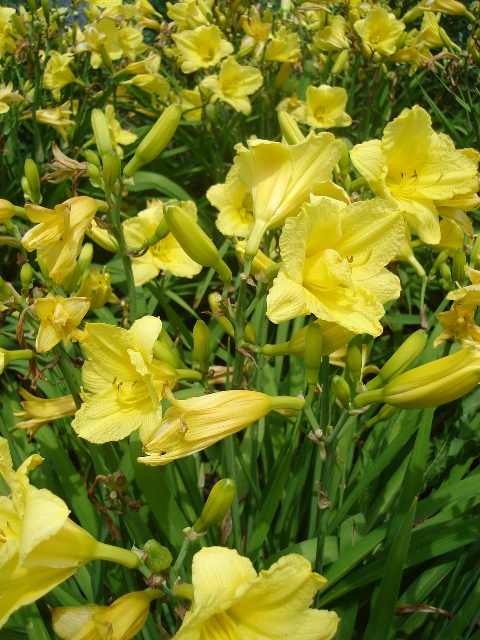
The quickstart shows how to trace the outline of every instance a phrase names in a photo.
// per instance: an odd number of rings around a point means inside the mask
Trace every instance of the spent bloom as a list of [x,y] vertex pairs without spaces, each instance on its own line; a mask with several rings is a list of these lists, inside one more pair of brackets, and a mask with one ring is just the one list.
[[61,341],[66,345],[69,340],[77,341],[81,333],[77,328],[90,307],[90,299],[78,297],[65,298],[59,295],[49,294],[43,298],[35,299],[34,304],[35,310],[37,315],[41,321],[36,340],[36,352],[41,353],[48,351]]
[[0,629],[5,623],[11,614],[22,606],[33,602],[74,574],[79,567],[94,559],[113,560],[133,569],[140,563],[138,557],[132,552],[98,542],[86,531],[69,519],[69,510],[64,501],[46,489],[37,489],[29,483],[28,473],[39,465],[43,459],[35,454],[26,459],[16,471],[14,470],[7,440],[0,438],[0,476],[4,484],[8,487],[7,494],[0,495]]
[[97,204],[94,199],[86,196],[78,196],[70,199],[61,204],[55,206],[53,210],[32,204],[26,204],[25,210],[30,221],[37,224],[25,234],[22,240],[23,245],[29,252],[39,248],[38,256],[44,263],[50,276],[57,285],[61,285],[62,281],[74,268],[76,259],[80,252],[84,234],[94,217],[97,210]]
[[322,85],[318,87],[308,86],[306,93],[306,103],[294,110],[291,114],[295,119],[314,128],[328,129],[334,127],[343,127],[348,126],[352,123],[352,119],[345,111],[348,98],[346,90],[341,87],[331,87],[327,85]]
[[[165,271],[179,277],[191,278],[199,273],[202,267],[186,254],[172,234],[168,233],[167,235],[150,246],[143,255],[132,258],[132,268],[136,286],[141,286],[157,277],[160,271]],[[141,246],[146,239],[154,237],[158,227],[164,220],[162,201],[158,200],[148,203],[148,208],[140,212],[136,216],[125,221],[123,227],[126,240],[130,247]],[[183,207],[191,216],[193,221],[197,219],[196,208],[194,202],[184,202]]]
[[380,197],[394,202],[409,226],[424,242],[436,245],[440,240],[439,213],[460,223],[467,233],[471,226],[467,216],[463,212],[477,208],[480,202],[476,193],[479,183],[477,175],[476,156],[468,150],[457,150],[449,136],[434,133],[430,117],[419,105],[411,109],[405,109],[399,116],[386,126],[382,140],[371,140],[355,146],[351,152],[351,160],[356,168],[366,179],[372,190]]
[[83,382],[88,394],[83,405],[77,413],[72,425],[78,435],[91,442],[100,443],[122,439],[138,428],[143,439],[160,424],[162,416],[161,401],[164,389],[164,383],[175,384],[177,379],[177,372],[169,365],[153,357],[153,347],[163,327],[160,319],[150,316],[145,316],[135,322],[129,330],[102,323],[87,323],[79,342],[88,359],[83,366],[82,371]]
[[398,42],[405,28],[405,24],[401,21],[396,19],[394,14],[381,7],[375,7],[369,11],[366,17],[354,23],[354,29],[360,37],[365,48],[368,53],[376,52],[383,56],[389,56],[395,53]]
[[243,66],[238,63],[233,56],[229,56],[222,64],[219,74],[206,77],[202,82],[202,86],[211,92],[212,96],[230,105],[237,111],[246,115],[250,115],[252,106],[248,97],[257,91],[263,85],[263,77],[260,71],[256,68],[252,66]]
[[23,420],[15,424],[16,428],[26,429],[29,436],[34,435],[39,428],[53,420],[75,415],[77,408],[74,401],[73,396],[69,395],[55,398],[42,398],[33,395],[24,389],[20,387],[20,394],[23,399],[21,403],[23,410],[14,413],[15,418],[22,418]]
[[165,394],[172,406],[168,408],[162,421],[146,438],[142,438],[146,457],[139,458],[140,462],[153,466],[166,464],[174,460],[202,450],[224,438],[243,429],[266,415],[273,410],[286,407],[301,410],[304,404],[302,399],[285,396],[273,397],[256,391],[240,390],[225,391],[178,401],[166,386]]
[[60,607],[52,610],[52,623],[55,633],[63,640],[129,640],[137,635],[147,620],[150,604],[153,600],[163,597],[163,593],[160,589],[156,590],[149,588],[143,591],[129,593],[117,599],[109,606],[90,605],[75,607]]
[[309,204],[305,204],[297,217],[287,219],[280,241],[281,256],[283,265],[267,297],[267,315],[272,322],[279,323],[295,317],[312,313],[318,318],[335,323],[357,334],[366,333],[375,336],[382,334],[380,320],[384,313],[383,303],[396,298],[400,292],[400,281],[384,267],[393,259],[404,238],[403,220],[393,207],[379,199],[356,203],[349,206],[327,197],[312,196]]
[[202,68],[207,68],[215,65],[233,52],[233,45],[222,37],[222,31],[215,25],[207,26],[203,25],[191,30],[187,30],[180,33],[172,35],[180,54],[181,62],[181,70],[185,73],[192,73]]
[[335,635],[338,624],[338,617],[335,612],[309,609],[316,591],[325,585],[326,579],[312,571],[310,563],[300,555],[290,554],[282,557],[268,569],[257,574],[249,559],[241,556],[235,550],[219,547],[208,547],[200,550],[193,558],[192,573],[194,600],[191,610],[186,613],[182,626],[175,636],[176,640],[200,640],[204,638],[241,638],[245,640],[256,640],[261,637],[276,640],[287,637],[314,640],[331,640]]

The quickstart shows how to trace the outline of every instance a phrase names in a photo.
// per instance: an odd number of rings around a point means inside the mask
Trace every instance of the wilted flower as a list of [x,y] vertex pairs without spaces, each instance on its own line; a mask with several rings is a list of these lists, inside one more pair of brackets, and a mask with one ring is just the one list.
[[219,547],[208,547],[200,550],[193,558],[192,577],[194,600],[191,610],[187,612],[180,629],[175,636],[176,640],[197,640],[201,638],[227,637],[254,640],[261,637],[276,640],[287,637],[317,640],[331,640],[335,635],[338,624],[338,617],[335,612],[309,609],[316,591],[325,585],[326,579],[312,571],[310,562],[298,554],[290,554],[282,557],[267,570],[261,571],[258,575],[249,559],[241,556],[235,550]]

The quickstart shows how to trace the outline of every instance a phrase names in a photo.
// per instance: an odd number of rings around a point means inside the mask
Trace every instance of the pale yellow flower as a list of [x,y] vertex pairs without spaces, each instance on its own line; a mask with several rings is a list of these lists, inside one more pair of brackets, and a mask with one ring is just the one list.
[[87,51],[91,51],[91,59],[90,63],[93,69],[99,68],[102,63],[101,48],[102,44],[106,53],[112,61],[120,58],[123,52],[119,42],[119,31],[116,26],[116,21],[107,17],[93,24],[91,23],[86,25],[83,34],[84,40],[76,45],[76,52]]
[[56,101],[60,101],[61,90],[69,84],[73,83],[84,84],[72,71],[69,64],[74,58],[74,53],[68,53],[61,54],[57,51],[51,50],[49,53],[49,58],[43,76],[43,87],[51,91],[53,96]]
[[223,38],[223,34],[215,24],[208,26],[200,26],[192,30],[185,31],[181,33],[172,35],[180,54],[181,62],[181,70],[185,73],[192,73],[202,68],[207,68],[215,65],[233,52],[233,45]]
[[291,397],[273,397],[256,391],[240,390],[224,391],[178,401],[167,387],[165,393],[172,406],[168,408],[162,421],[147,437],[142,439],[146,456],[138,459],[142,463],[153,466],[163,465],[204,449],[224,438],[245,428],[275,409],[289,407],[299,410],[303,409],[303,400]]
[[367,52],[377,52],[383,56],[389,56],[395,53],[398,43],[402,34],[405,29],[405,24],[401,21],[396,19],[395,15],[389,12],[385,9],[377,6],[369,11],[366,17],[354,23],[354,29],[360,37]]
[[241,25],[246,34],[242,40],[240,46],[240,51],[253,48],[253,54],[255,58],[259,57],[263,51],[266,44],[272,28],[272,23],[268,22],[264,23],[258,14],[255,12],[249,20],[247,16],[242,16],[241,21]]
[[408,225],[424,242],[435,245],[440,241],[439,212],[437,205],[441,203],[442,207],[454,204],[458,196],[466,196],[466,205],[475,207],[476,197],[471,196],[478,190],[478,182],[476,162],[469,154],[455,148],[451,139],[446,134],[436,134],[433,130],[430,117],[425,110],[415,105],[412,109],[405,109],[402,114],[386,126],[382,140],[371,140],[355,146],[351,152],[351,160],[356,168],[367,180],[372,190],[379,196],[396,203],[398,210],[403,214]]
[[118,43],[121,48],[123,55],[133,62],[145,51],[146,47],[145,43],[143,41],[143,37],[142,30],[138,27],[126,24],[118,30]]
[[322,85],[318,87],[308,86],[306,93],[306,103],[291,112],[291,115],[300,122],[302,122],[314,128],[328,129],[334,127],[342,127],[349,126],[352,122],[351,118],[345,111],[348,98],[346,90],[340,87],[331,87],[327,85]]
[[174,22],[178,29],[183,30],[189,30],[196,27],[204,25],[208,25],[209,21],[204,10],[202,11],[206,5],[206,3],[201,2],[202,8],[196,0],[182,0],[173,4],[170,2],[166,2],[167,10],[167,16]]
[[72,425],[77,434],[91,442],[100,443],[124,438],[139,427],[143,439],[160,424],[162,416],[161,400],[164,392],[164,382],[175,385],[177,378],[176,370],[153,357],[153,346],[162,328],[162,324],[160,320],[151,316],[145,316],[135,322],[129,330],[102,323],[87,323],[80,341],[81,346],[88,359],[81,370],[85,389],[90,392],[81,408],[77,413]]
[[136,75],[139,74],[154,74],[158,73],[160,68],[161,56],[157,53],[150,51],[148,57],[142,60],[136,62],[132,62],[125,66],[121,71],[122,73],[125,72]]
[[8,112],[10,108],[10,104],[20,103],[27,100],[16,92],[12,92],[13,87],[13,83],[9,82],[6,86],[0,88],[0,115]]
[[34,435],[39,428],[53,420],[75,415],[77,409],[73,397],[70,395],[53,398],[42,398],[33,395],[21,387],[19,390],[20,394],[23,399],[21,403],[23,411],[14,412],[14,417],[23,419],[22,421],[15,424],[16,428],[26,429],[29,436]]
[[105,114],[107,119],[112,142],[116,152],[120,158],[123,158],[124,153],[123,152],[122,146],[128,146],[137,140],[138,136],[134,133],[128,130],[121,128],[120,122],[116,119],[114,105],[108,104],[105,110]]
[[444,45],[439,33],[439,22],[441,17],[441,13],[435,14],[436,13],[425,12],[423,18],[418,39],[425,47],[442,48]]
[[475,316],[477,309],[480,304],[480,290],[471,290],[461,289],[454,292],[456,296],[451,308],[447,311],[439,313],[435,316],[439,322],[442,328],[442,332],[435,340],[433,344],[435,348],[443,342],[447,340],[458,340],[462,342],[471,340],[470,327],[476,327]]
[[208,547],[200,550],[193,558],[192,573],[194,600],[192,607],[186,614],[181,627],[175,636],[175,640],[198,640],[218,638],[226,638],[247,640],[297,638],[308,640],[331,640],[335,636],[339,620],[336,613],[324,610],[310,609],[314,594],[327,583],[325,578],[312,571],[310,562],[298,554],[290,554],[282,557],[267,570],[261,571],[258,575],[249,559],[241,556],[234,550],[221,547]]
[[375,336],[382,334],[380,320],[384,314],[383,303],[396,298],[400,292],[400,281],[384,267],[394,258],[404,239],[403,221],[392,206],[378,199],[358,203],[348,206],[331,198],[312,196],[310,204],[304,204],[298,216],[287,219],[280,241],[281,256],[283,265],[267,297],[267,315],[272,322],[278,323],[312,312],[317,318],[336,323],[357,334],[366,333]]
[[222,63],[220,71],[218,75],[208,76],[202,82],[202,86],[207,88],[212,94],[216,98],[230,105],[237,111],[246,115],[250,115],[252,106],[248,97],[257,91],[263,85],[263,77],[260,71],[256,68],[252,66],[242,66],[236,61],[234,57],[230,56]]
[[463,15],[471,19],[475,20],[475,17],[470,13],[465,5],[465,3],[458,0],[421,0],[418,7],[425,11],[442,12],[449,15]]
[[198,85],[192,90],[182,89],[180,93],[180,100],[183,112],[183,117],[187,120],[201,120],[202,118],[204,104],[203,91],[201,95]]
[[26,459],[14,472],[7,439],[0,438],[0,476],[7,489],[0,497],[0,628],[5,624],[11,614],[22,606],[32,603],[75,573],[79,567],[96,558],[114,560],[132,568],[139,564],[138,558],[133,552],[100,543],[84,530],[68,518],[69,510],[64,501],[46,489],[37,489],[29,484],[28,473],[39,465],[43,459],[35,454]]
[[136,87],[146,92],[147,93],[157,95],[161,100],[165,101],[170,90],[170,86],[167,80],[159,74],[141,73],[143,74],[138,74],[129,80],[123,81],[122,84],[126,86],[131,85]]
[[37,123],[44,124],[52,127],[57,131],[64,142],[66,142],[68,138],[68,133],[75,125],[75,121],[69,118],[72,114],[72,110],[64,106],[59,106],[59,107],[47,109],[38,109],[35,114]]
[[13,53],[15,50],[15,44],[14,31],[11,22],[11,17],[15,12],[14,8],[0,7],[0,60],[4,57],[5,52]]
[[301,58],[300,38],[298,33],[289,32],[286,27],[282,26],[276,33],[271,35],[268,45],[266,46],[264,59],[268,61],[289,62],[295,62]]
[[62,640],[129,640],[138,634],[145,623],[149,613],[150,603],[154,600],[162,597],[163,593],[160,589],[156,590],[150,588],[143,591],[129,593],[117,599],[109,606],[90,605],[74,607],[61,607],[52,609],[52,623],[54,631]]
[[[160,240],[148,248],[142,256],[132,258],[132,267],[136,286],[141,286],[157,277],[160,271],[165,271],[179,277],[192,278],[200,272],[202,267],[191,259],[183,250],[170,232],[166,237]],[[148,208],[138,213],[136,217],[130,218],[123,223],[125,238],[129,247],[140,247],[145,240],[155,235],[157,228],[164,220],[163,211],[163,202],[158,200],[149,203]],[[192,202],[183,202],[182,208],[189,213],[193,220],[197,219],[196,205]]]
[[113,235],[109,233],[108,229],[100,228],[96,222],[94,218],[86,231],[86,235],[104,249],[110,252],[117,253],[119,250],[118,245]]
[[345,18],[340,15],[335,15],[330,20],[327,26],[317,31],[313,39],[313,43],[317,49],[324,51],[340,51],[344,49],[348,49],[350,45],[346,34],[347,28],[347,24]]
[[39,249],[39,257],[44,263],[51,277],[57,285],[61,285],[62,281],[74,268],[75,261],[80,252],[84,235],[97,210],[97,205],[95,199],[85,196],[79,196],[68,200],[61,204],[55,206],[54,211],[34,204],[26,204],[25,210],[30,221],[38,224],[27,232],[22,239],[23,246],[29,251]]
[[80,333],[77,328],[83,318],[89,309],[90,303],[89,298],[67,298],[49,293],[48,295],[43,298],[35,299],[34,304],[35,312],[41,321],[36,340],[36,352],[41,353],[48,351],[61,341],[66,345],[69,340],[77,341]]
[[216,222],[217,227],[221,233],[227,236],[234,236],[242,238],[248,237],[253,229],[254,221],[252,212],[253,206],[252,195],[244,183],[239,179],[238,174],[239,170],[237,166],[233,165],[226,177],[225,183],[215,185],[209,188],[206,195],[209,201],[219,212]]

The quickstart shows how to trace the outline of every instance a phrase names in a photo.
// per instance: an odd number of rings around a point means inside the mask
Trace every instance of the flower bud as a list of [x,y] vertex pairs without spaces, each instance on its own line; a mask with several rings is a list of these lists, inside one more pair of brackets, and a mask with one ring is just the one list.
[[186,368],[180,357],[177,349],[172,346],[167,345],[163,339],[161,335],[159,340],[155,341],[153,348],[153,354],[154,358],[163,362],[177,369]]
[[405,371],[421,354],[425,348],[428,340],[428,336],[426,331],[420,329],[408,337],[381,369],[376,377],[367,382],[366,387],[369,390],[377,389]]
[[341,406],[345,408],[349,406],[351,399],[351,394],[349,386],[345,379],[337,375],[332,378],[331,387],[332,391],[337,401]]
[[466,264],[466,257],[464,249],[457,249],[453,257],[452,274],[453,281],[460,284],[464,281],[465,277],[465,273],[464,268]]
[[168,548],[164,547],[160,543],[153,539],[147,541],[143,547],[143,551],[147,554],[147,558],[144,561],[147,567],[154,573],[158,573],[167,569],[171,565],[173,558]]
[[452,276],[451,271],[448,265],[445,262],[440,265],[439,272],[440,278],[443,278],[447,284],[451,282],[452,280]]
[[25,176],[27,180],[28,184],[28,192],[30,196],[31,201],[35,204],[40,204],[42,201],[42,197],[40,191],[40,179],[38,169],[35,163],[32,159],[26,159],[24,166]]
[[351,376],[354,382],[357,383],[360,381],[362,369],[362,354],[360,349],[355,345],[352,344],[348,346],[346,360]]
[[232,275],[230,269],[221,258],[213,242],[195,221],[178,205],[171,203],[165,203],[163,210],[165,219],[172,234],[185,252],[192,260],[205,267],[213,268],[218,274],[223,282],[227,284],[231,281]]
[[322,333],[321,328],[317,323],[313,322],[307,326],[307,329],[305,339],[305,356],[306,376],[307,386],[315,386],[318,384],[319,376],[319,372],[322,356]]
[[27,31],[25,27],[25,25],[23,21],[18,14],[14,13],[10,16],[10,20],[11,22],[13,27],[17,34],[23,37],[26,35]]
[[[320,320],[314,321],[322,327],[322,355],[329,355],[346,345],[356,334],[336,324]],[[305,339],[307,327],[304,327],[297,332],[292,337],[289,342],[274,344],[268,344],[258,348],[258,352],[262,353],[268,356],[293,355],[303,359],[305,355]]]
[[114,190],[119,176],[121,163],[120,159],[117,153],[113,150],[103,156],[103,175],[105,196],[107,201],[108,201],[113,190]]
[[300,143],[305,139],[305,137],[298,126],[298,125],[294,118],[286,111],[280,110],[278,113],[278,118],[283,137],[284,137],[288,145],[292,145]]
[[110,133],[107,119],[104,113],[99,109],[93,109],[92,113],[91,122],[98,150],[101,157],[113,151],[113,147]]
[[449,251],[448,249],[444,249],[444,250],[440,252],[435,260],[433,265],[429,273],[430,278],[431,277],[435,275],[437,271],[444,262],[448,259],[449,255]]
[[86,168],[87,175],[88,175],[90,179],[95,181],[95,183],[99,184],[99,179],[100,181],[101,176],[99,168],[95,165],[91,163],[87,163]]
[[210,335],[209,328],[203,320],[198,320],[195,325],[193,331],[194,346],[193,347],[193,358],[198,364],[200,371],[205,374],[209,371],[210,345]]
[[339,75],[344,69],[348,61],[349,57],[349,52],[346,48],[338,53],[337,57],[333,66],[330,73],[333,76]]
[[90,298],[90,309],[93,310],[103,307],[109,300],[112,296],[111,278],[110,274],[106,272],[104,267],[101,273],[96,266],[89,272],[84,269],[80,287],[74,296],[79,297]]
[[220,523],[227,514],[231,506],[235,496],[235,484],[233,480],[227,478],[219,481],[215,484],[211,491],[200,516],[193,525],[193,529],[198,533],[202,533],[212,526]]
[[403,409],[419,409],[438,406],[462,397],[480,383],[480,351],[474,345],[453,354],[425,364],[404,373],[392,379],[385,387],[360,394],[354,399],[353,404],[357,407],[363,407],[374,402],[381,402]]
[[142,166],[152,161],[160,154],[170,141],[176,130],[180,121],[182,113],[182,107],[178,104],[171,104],[163,113],[138,146],[133,157],[129,162],[124,169],[124,177],[132,177],[137,170]]
[[0,199],[0,223],[5,222],[15,215],[15,206],[7,200],[4,199]]
[[45,19],[47,26],[50,24],[50,9],[49,5],[48,0],[41,0],[41,4],[43,15]]
[[216,293],[210,293],[208,296],[208,302],[211,310],[215,318],[218,323],[231,338],[234,338],[234,329],[232,324],[228,318],[224,315],[217,300],[220,296]]
[[[269,258],[259,249],[253,259],[250,272],[254,275],[257,275],[261,273],[265,273],[268,269],[277,265],[274,261]],[[238,259],[241,264],[244,264],[245,260],[245,252],[247,241],[241,240],[235,246],[235,252]]]
[[34,274],[32,267],[28,262],[22,265],[20,273],[20,277],[23,291],[26,296],[31,286]]
[[101,162],[98,156],[93,150],[89,149],[87,149],[84,153],[85,158],[87,162],[88,163],[92,164],[98,168],[99,169],[103,168],[102,167]]

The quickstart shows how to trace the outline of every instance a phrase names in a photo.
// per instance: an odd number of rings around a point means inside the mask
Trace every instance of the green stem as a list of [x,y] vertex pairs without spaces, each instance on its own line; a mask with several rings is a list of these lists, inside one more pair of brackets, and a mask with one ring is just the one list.
[[242,345],[244,337],[245,321],[245,308],[247,300],[247,281],[249,277],[252,259],[246,259],[243,272],[240,279],[240,286],[235,313],[234,328],[235,341],[236,347],[233,378],[232,383],[232,389],[239,389],[241,385],[241,381],[243,376],[243,369],[245,358],[244,354],[237,348]]
[[184,539],[183,543],[174,565],[173,565],[172,569],[176,577],[178,577],[180,569],[182,565],[186,555],[188,549],[189,543],[189,539]]
[[232,521],[234,544],[237,551],[243,556],[242,532],[240,518],[240,511],[238,497],[238,489],[236,469],[236,465],[233,436],[228,436],[223,442],[224,450],[227,462],[228,476],[233,480],[235,488],[235,495],[231,507]]
[[58,346],[53,349],[53,351],[56,355],[60,356],[57,364],[62,374],[64,380],[74,400],[77,409],[80,409],[82,403],[80,398],[78,385],[76,383],[77,377],[76,372],[68,355],[62,348]]

